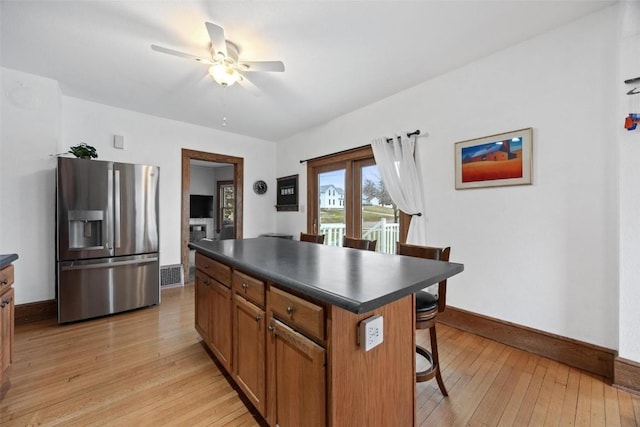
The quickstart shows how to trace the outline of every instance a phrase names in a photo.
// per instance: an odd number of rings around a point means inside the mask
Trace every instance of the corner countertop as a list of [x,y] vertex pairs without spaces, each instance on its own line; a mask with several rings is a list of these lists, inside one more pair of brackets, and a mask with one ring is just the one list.
[[245,272],[276,283],[285,288],[293,290],[357,314],[365,313],[404,297],[463,271],[463,264],[438,261],[323,245],[276,238],[261,237],[253,239],[247,239],[193,242],[188,245],[198,252]]
[[1,269],[9,265],[19,258],[17,254],[0,254],[0,269]]

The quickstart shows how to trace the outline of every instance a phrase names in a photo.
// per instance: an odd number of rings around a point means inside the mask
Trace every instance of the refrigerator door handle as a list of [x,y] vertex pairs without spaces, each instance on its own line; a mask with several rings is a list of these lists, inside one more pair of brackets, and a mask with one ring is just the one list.
[[145,264],[154,262],[158,261],[158,257],[152,257],[150,258],[129,260],[112,262],[105,262],[94,264],[88,264],[64,265],[60,267],[61,271],[83,270],[90,269],[110,268],[117,267],[125,265],[138,264]]
[[120,170],[116,169],[114,171],[114,220],[115,248],[120,248],[121,235],[120,219],[121,221],[120,206],[121,201],[120,186]]

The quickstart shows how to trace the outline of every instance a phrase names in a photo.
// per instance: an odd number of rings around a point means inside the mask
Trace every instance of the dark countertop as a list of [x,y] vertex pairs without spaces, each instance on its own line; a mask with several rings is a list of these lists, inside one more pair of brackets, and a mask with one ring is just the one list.
[[0,254],[0,269],[1,269],[9,265],[19,258],[17,254]]
[[461,264],[429,260],[412,257],[383,254],[374,252],[330,246],[284,239],[263,237],[252,239],[192,242],[188,245],[198,252],[250,274],[272,281],[284,287],[358,314],[373,310],[461,272],[465,267]]

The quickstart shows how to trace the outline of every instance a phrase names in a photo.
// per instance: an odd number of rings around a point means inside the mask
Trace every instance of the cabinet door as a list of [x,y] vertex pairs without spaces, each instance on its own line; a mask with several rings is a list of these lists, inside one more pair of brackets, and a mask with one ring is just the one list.
[[211,349],[225,369],[231,373],[232,337],[232,330],[231,326],[232,314],[232,309],[231,290],[224,285],[211,278],[209,307],[210,305],[210,318],[211,322],[210,327]]
[[14,300],[14,290],[11,288],[0,297],[0,383],[1,385],[6,370],[12,362],[13,344]]
[[196,270],[195,281],[195,325],[196,329],[204,340],[208,346],[210,342],[210,309],[209,305],[210,297],[210,285],[213,280],[204,274]]
[[275,371],[275,412],[273,416],[278,427],[315,426],[325,426],[326,420],[326,350],[317,344],[277,320],[271,319],[274,360],[272,366]]
[[265,415],[265,378],[266,368],[265,345],[265,312],[237,294],[234,298],[234,328],[233,341],[234,349],[233,374],[237,383],[249,399],[263,416]]

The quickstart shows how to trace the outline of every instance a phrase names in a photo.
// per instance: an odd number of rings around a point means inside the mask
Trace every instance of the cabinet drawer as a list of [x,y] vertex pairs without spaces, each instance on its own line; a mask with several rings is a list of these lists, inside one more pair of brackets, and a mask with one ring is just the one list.
[[13,284],[14,280],[14,266],[11,264],[0,270],[0,295],[6,291]]
[[231,269],[230,267],[196,252],[195,259],[196,267],[208,275],[214,278],[221,283],[227,286],[227,287],[231,287]]
[[269,291],[270,307],[273,313],[286,323],[290,325],[306,332],[312,336],[321,340],[325,340],[325,332],[324,311],[323,307],[317,305],[290,294],[287,292],[277,288],[271,287]]
[[234,270],[232,278],[233,284],[233,289],[239,294],[258,305],[264,308],[265,300],[265,283],[261,280],[255,278],[243,273]]

